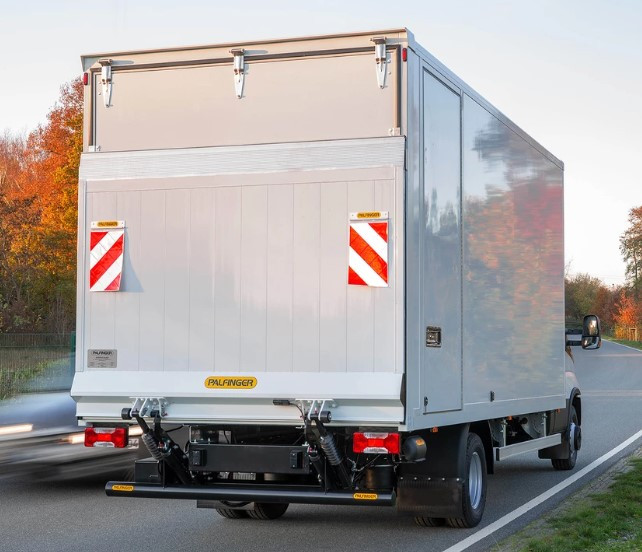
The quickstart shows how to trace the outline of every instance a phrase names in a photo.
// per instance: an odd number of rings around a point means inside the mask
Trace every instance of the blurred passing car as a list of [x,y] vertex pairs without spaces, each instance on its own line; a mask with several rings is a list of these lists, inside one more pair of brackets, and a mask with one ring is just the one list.
[[84,430],[78,426],[75,414],[76,406],[68,391],[24,394],[0,403],[0,475],[19,475],[40,479],[56,479],[79,478],[117,472],[125,473],[130,469],[138,453],[138,439],[135,427],[130,432],[130,447],[122,449],[105,447],[91,448],[84,447]]

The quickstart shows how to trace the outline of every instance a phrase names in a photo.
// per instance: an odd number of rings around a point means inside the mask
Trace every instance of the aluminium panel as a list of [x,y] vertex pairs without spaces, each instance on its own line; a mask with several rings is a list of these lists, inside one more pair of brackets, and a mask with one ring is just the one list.
[[408,47],[413,54],[418,56],[426,63],[431,66],[432,70],[439,74],[449,81],[486,109],[486,110],[546,157],[563,170],[564,166],[563,162],[559,159],[536,140],[522,129],[486,99],[431,54],[421,45],[416,41],[412,32],[406,29],[408,43]]
[[[201,171],[199,176],[180,176],[194,169],[189,150],[164,151],[166,158],[174,158],[168,178],[154,162],[156,157],[130,153],[110,154],[110,164],[92,167],[92,161],[103,154],[83,155],[83,173],[90,176],[83,199],[91,214],[83,221],[82,243],[91,220],[114,218],[126,213],[126,263],[120,292],[109,294],[83,293],[85,330],[79,348],[108,348],[120,351],[118,366],[110,371],[89,368],[81,361],[77,370],[87,372],[87,380],[79,380],[73,392],[85,417],[104,416],[102,405],[120,403],[144,391],[135,375],[195,373],[193,397],[207,393],[202,383],[206,375],[243,373],[257,376],[274,393],[271,375],[298,374],[291,399],[320,392],[320,386],[308,387],[307,374],[323,374],[331,391],[323,399],[353,393],[365,397],[376,388],[344,389],[341,374],[393,374],[397,377],[382,410],[374,405],[369,420],[390,407],[380,421],[402,423],[401,390],[403,360],[403,258],[397,249],[403,245],[404,139],[392,137],[381,140],[342,142],[342,149],[353,147],[355,154],[365,149],[371,152],[356,163],[353,155],[333,160],[336,168],[313,169],[309,159],[322,156],[308,143],[299,147],[300,170],[217,174],[216,167]],[[389,288],[356,287],[346,284],[350,211],[389,211]],[[109,172],[111,164],[128,163],[132,171],[120,177]],[[120,382],[119,392],[106,393],[101,377]],[[223,148],[211,148],[213,156],[227,163]],[[176,390],[170,385],[158,392],[171,399]],[[330,156],[336,150],[333,143],[318,145]],[[344,404],[354,416],[359,406]],[[100,166],[105,167],[106,179],[100,178]],[[341,167],[342,159],[351,159],[347,168]],[[84,396],[94,386],[95,398]],[[182,407],[188,409],[189,391]],[[130,331],[120,331],[121,321]],[[193,154],[202,157],[202,149]]]
[[563,198],[563,174],[560,168],[471,98],[464,97],[464,193],[463,197],[464,241],[464,342],[466,346],[464,396],[467,403],[487,402],[492,390],[496,400],[564,395]]
[[116,64],[113,69],[111,104],[106,108],[102,100],[98,72],[93,83],[95,114],[93,129],[93,146],[103,152],[287,142],[385,136],[397,125],[397,56],[389,54],[390,75],[386,87],[380,90],[374,77],[374,56],[369,51],[350,55],[310,57],[246,62],[244,96],[239,100],[234,92],[232,67],[229,63],[134,70],[121,68]]
[[[424,413],[460,410],[462,406],[462,318],[461,297],[462,293],[461,224],[461,98],[459,93],[425,69],[422,73],[423,95],[423,173],[422,214],[424,221],[421,234],[421,305],[423,322],[420,328],[424,341],[420,368]],[[436,333],[438,343],[428,343],[429,328]]]
[[314,399],[333,398],[325,406],[332,411],[333,425],[355,425],[364,424],[397,428],[405,415],[399,392],[403,374],[387,373],[307,373],[277,372],[257,374],[257,384],[254,388],[242,390],[226,389],[206,389],[203,384],[205,377],[204,372],[121,372],[117,374],[106,370],[77,372],[71,392],[77,403],[77,414],[82,422],[122,422],[120,415],[122,409],[132,405],[131,397],[144,396],[164,396],[168,402],[164,421],[171,423],[192,423],[269,424],[300,425],[300,412],[294,405],[283,406],[272,403],[275,398],[288,398],[309,401]]
[[[564,407],[563,314],[563,164],[478,96],[468,92],[469,88],[418,48],[408,54],[408,151],[406,201],[407,270],[406,285],[407,302],[406,329],[408,396],[407,429],[444,425]],[[423,414],[422,394],[418,393],[420,352],[424,345],[417,327],[424,329],[417,303],[422,275],[416,253],[420,249],[419,236],[428,223],[417,210],[421,202],[421,121],[419,109],[422,101],[420,83],[422,63],[462,89],[463,106],[462,115],[462,269],[463,409],[458,411]]]

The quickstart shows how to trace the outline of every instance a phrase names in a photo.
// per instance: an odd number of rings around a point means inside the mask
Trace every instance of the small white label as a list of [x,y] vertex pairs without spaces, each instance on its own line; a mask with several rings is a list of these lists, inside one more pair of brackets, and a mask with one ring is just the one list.
[[101,349],[88,349],[87,368],[117,368],[117,350]]

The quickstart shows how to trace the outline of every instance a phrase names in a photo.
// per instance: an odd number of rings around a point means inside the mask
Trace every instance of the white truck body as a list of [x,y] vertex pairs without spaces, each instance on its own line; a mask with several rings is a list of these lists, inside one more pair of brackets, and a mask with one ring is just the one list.
[[[81,159],[79,203],[77,371],[72,391],[81,423],[117,420],[122,409],[141,396],[165,399],[167,421],[293,424],[299,413],[273,405],[274,398],[329,400],[335,424],[387,426],[411,430],[558,408],[565,405],[563,345],[563,164],[426,52],[406,29],[267,42],[84,56],[83,65],[90,76],[86,91],[85,149]],[[388,280],[386,288],[348,284],[350,213],[388,212]],[[97,292],[89,290],[91,224],[107,220],[124,221],[124,259],[119,292]],[[208,389],[206,377],[238,375],[257,378],[252,389]],[[236,95],[231,46],[244,51],[243,97]],[[386,38],[385,86],[379,86],[373,36]],[[426,347],[427,326],[441,328],[441,347]],[[110,350],[114,362],[92,363],[88,355]],[[100,83],[108,65],[111,82]]]

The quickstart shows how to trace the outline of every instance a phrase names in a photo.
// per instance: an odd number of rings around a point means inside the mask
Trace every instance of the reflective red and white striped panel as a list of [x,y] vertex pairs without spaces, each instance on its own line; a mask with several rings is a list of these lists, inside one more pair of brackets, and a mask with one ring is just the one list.
[[90,233],[90,272],[89,276],[90,284],[90,291],[119,291],[121,282],[124,247],[124,228],[109,230],[92,230]]
[[388,221],[360,221],[350,222],[350,234],[348,284],[375,287],[388,287]]

